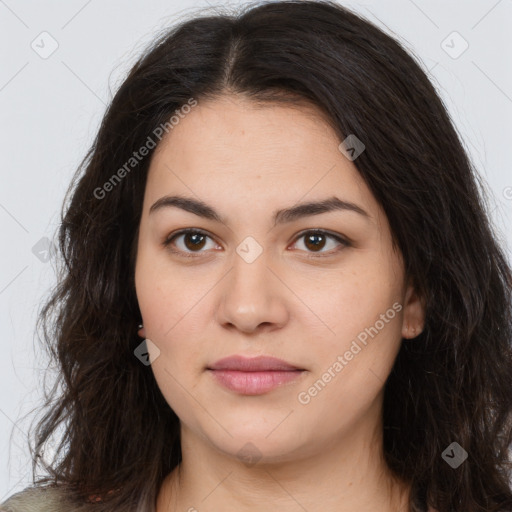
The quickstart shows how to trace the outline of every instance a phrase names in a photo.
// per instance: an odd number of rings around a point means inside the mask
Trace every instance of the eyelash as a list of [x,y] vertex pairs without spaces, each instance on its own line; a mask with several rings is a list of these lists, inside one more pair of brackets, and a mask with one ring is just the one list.
[[[341,247],[326,253],[309,253],[306,257],[314,259],[332,256],[344,248],[351,246],[350,242],[342,237],[321,229],[309,229],[298,234],[294,241],[295,244],[299,239],[311,234],[318,235],[322,235],[335,240],[341,244]],[[200,257],[202,251],[198,251],[197,253],[171,249],[170,244],[179,236],[186,234],[196,234],[203,235],[211,239],[209,234],[199,229],[191,228],[185,228],[174,233],[165,239],[162,245],[167,248],[173,253],[184,257],[191,258]]]

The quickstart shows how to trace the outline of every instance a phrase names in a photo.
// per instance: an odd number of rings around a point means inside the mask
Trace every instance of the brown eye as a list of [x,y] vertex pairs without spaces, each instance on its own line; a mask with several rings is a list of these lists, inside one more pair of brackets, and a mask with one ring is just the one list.
[[[171,252],[181,254],[186,257],[190,256],[194,257],[194,252],[199,254],[206,251],[201,251],[206,245],[208,239],[212,238],[202,231],[194,229],[184,229],[172,235],[163,242],[164,247],[169,247]],[[177,248],[172,247],[177,245]]]
[[325,241],[326,237],[325,235],[316,233],[308,234],[305,238],[305,244],[308,249],[315,251],[318,249],[322,249],[325,245]]
[[[328,256],[350,245],[348,241],[337,235],[332,234],[322,230],[311,230],[302,233],[296,240],[304,239],[304,245],[306,248],[306,252],[315,253],[319,253],[319,257]],[[329,250],[323,251],[326,246],[329,246],[328,241],[330,239],[335,241],[339,244],[337,248],[335,243],[333,247],[329,247],[333,250]],[[316,257],[316,255],[312,255],[312,257]]]
[[183,238],[185,246],[189,249],[194,250],[204,248],[206,236],[202,234],[196,233],[185,233]]

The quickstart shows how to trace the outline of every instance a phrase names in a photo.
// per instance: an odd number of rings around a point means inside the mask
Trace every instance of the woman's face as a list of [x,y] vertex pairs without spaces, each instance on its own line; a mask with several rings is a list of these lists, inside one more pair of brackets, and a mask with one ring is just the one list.
[[[209,446],[243,459],[284,460],[316,454],[343,441],[356,448],[358,440],[373,435],[380,416],[383,388],[404,337],[412,337],[406,326],[422,327],[423,312],[412,288],[405,282],[401,258],[392,248],[390,229],[384,213],[358,173],[354,163],[341,152],[336,135],[315,109],[269,105],[261,107],[239,97],[226,97],[199,103],[174,126],[153,155],[146,185],[136,261],[136,292],[153,361],[151,367],[163,396],[180,419],[183,430],[207,442]],[[263,371],[242,371],[239,365],[229,370],[212,370],[217,361],[230,356],[279,358],[293,367],[285,370],[272,364]],[[165,196],[178,196],[207,206],[192,212],[175,204],[149,209]],[[329,201],[338,208],[299,208],[301,204]],[[177,235],[166,247],[163,242],[186,227],[200,232]]]

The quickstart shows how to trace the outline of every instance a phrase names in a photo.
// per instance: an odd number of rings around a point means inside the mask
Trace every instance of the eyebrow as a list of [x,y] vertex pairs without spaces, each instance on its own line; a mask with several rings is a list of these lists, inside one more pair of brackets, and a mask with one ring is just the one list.
[[[275,211],[273,217],[274,225],[292,222],[301,218],[333,211],[351,211],[359,214],[369,221],[371,220],[371,216],[363,209],[359,206],[351,202],[342,200],[334,196],[321,201],[300,203],[291,207]],[[228,221],[211,206],[202,201],[193,198],[181,196],[164,196],[156,201],[150,208],[149,213],[150,215],[155,212],[170,207],[176,207],[206,219],[222,223],[228,225]]]

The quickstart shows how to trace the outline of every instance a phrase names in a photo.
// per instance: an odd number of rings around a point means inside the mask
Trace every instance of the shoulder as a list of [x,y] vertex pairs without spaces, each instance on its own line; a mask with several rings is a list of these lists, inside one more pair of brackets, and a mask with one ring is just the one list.
[[17,493],[10,496],[7,500],[0,504],[0,512],[69,512],[73,510],[70,506],[70,503],[65,489],[58,486],[50,486],[30,486]]

